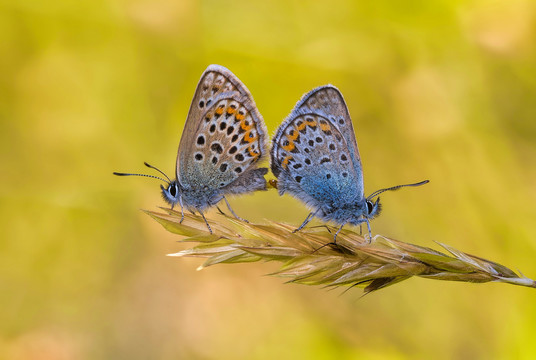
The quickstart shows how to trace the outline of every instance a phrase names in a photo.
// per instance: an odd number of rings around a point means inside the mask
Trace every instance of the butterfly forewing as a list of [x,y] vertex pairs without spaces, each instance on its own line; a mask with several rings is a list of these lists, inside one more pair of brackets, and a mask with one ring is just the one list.
[[231,183],[257,163],[265,154],[266,132],[262,118],[247,88],[228,70],[220,66],[210,66],[203,75],[196,90],[179,147],[177,170],[181,185],[192,188],[202,186],[211,189],[220,189]]

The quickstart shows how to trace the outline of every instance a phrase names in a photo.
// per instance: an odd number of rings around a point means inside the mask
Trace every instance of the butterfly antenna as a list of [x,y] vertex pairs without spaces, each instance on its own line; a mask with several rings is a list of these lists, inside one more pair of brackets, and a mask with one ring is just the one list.
[[121,176],[140,176],[153,178],[161,180],[161,181],[169,183],[169,182],[164,179],[163,178],[151,175],[144,174],[126,173],[113,172],[114,175]]
[[395,191],[401,188],[406,187],[414,187],[423,185],[428,183],[429,181],[430,180],[426,180],[416,183],[399,185],[383,189],[377,190],[367,197],[367,200],[369,200],[382,193],[382,192],[389,191]]
[[163,176],[167,178],[169,183],[171,183],[172,182],[170,178],[162,171],[154,166],[151,165],[146,162],[144,162],[144,165],[157,171],[163,175]]

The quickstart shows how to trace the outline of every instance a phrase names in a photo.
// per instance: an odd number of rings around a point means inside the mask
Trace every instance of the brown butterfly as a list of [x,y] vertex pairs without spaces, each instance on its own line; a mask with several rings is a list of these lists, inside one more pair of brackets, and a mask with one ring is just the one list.
[[209,65],[202,75],[195,92],[179,145],[176,168],[176,179],[172,180],[160,170],[146,163],[145,165],[160,172],[166,179],[150,175],[123,173],[113,173],[120,176],[135,175],[157,178],[167,183],[167,187],[161,186],[163,198],[173,207],[177,204],[181,205],[182,223],[185,208],[191,211],[198,211],[203,217],[210,231],[210,227],[202,212],[224,200],[232,214],[240,219],[231,208],[225,196],[233,194],[240,194],[266,189],[266,181],[263,176],[268,172],[268,168],[258,168],[258,164],[266,156],[267,131],[262,118],[248,89],[231,71],[219,65]]

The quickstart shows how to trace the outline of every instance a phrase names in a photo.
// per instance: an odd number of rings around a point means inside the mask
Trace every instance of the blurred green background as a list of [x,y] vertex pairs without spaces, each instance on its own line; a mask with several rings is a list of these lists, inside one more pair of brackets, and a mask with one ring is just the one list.
[[[536,278],[536,3],[530,0],[434,1],[363,1],[341,0],[308,3],[294,0],[262,1],[127,0],[119,1],[0,1],[0,106],[1,190],[0,215],[0,359],[425,359],[533,359],[536,355],[536,290],[500,284],[477,285],[414,279],[365,297],[356,289],[346,293],[283,283],[282,279],[262,276],[278,268],[276,263],[214,266],[198,273],[199,259],[177,259],[164,256],[187,247],[140,211],[164,206],[156,180],[113,177],[112,171],[146,171],[141,162],[148,161],[172,175],[180,136],[197,81],[209,63],[227,66],[248,86],[272,134],[303,93],[328,82],[340,88],[348,102],[363,159],[366,193],[390,185],[430,179],[428,186],[383,195],[384,214],[372,223],[373,232],[435,248],[435,240],[520,270],[529,277]],[[272,191],[231,199],[235,211],[255,221],[270,219],[300,224],[308,212],[300,202]]]

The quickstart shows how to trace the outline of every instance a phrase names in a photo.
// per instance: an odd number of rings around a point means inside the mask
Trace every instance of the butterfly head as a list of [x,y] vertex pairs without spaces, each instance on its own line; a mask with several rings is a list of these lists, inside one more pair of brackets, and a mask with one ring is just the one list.
[[166,202],[170,204],[172,209],[180,200],[180,185],[177,180],[173,180],[175,181],[168,182],[167,188],[160,184],[163,198]]
[[375,201],[367,199],[366,200],[366,212],[365,217],[369,219],[371,219],[379,215],[382,207],[380,203],[380,198],[378,197]]

